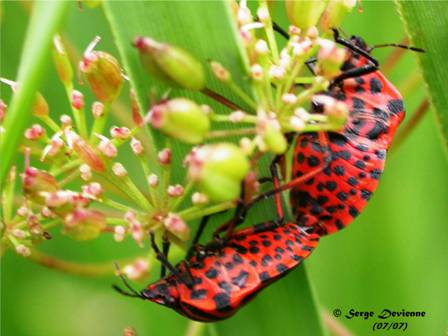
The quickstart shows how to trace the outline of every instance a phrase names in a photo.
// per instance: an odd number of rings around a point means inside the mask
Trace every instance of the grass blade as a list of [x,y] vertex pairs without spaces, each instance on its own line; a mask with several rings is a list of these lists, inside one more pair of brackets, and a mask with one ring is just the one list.
[[17,79],[20,85],[11,102],[4,125],[5,132],[0,139],[0,151],[1,155],[0,168],[0,186],[6,175],[17,148],[17,145],[22,136],[23,132],[30,120],[31,110],[39,83],[45,72],[45,64],[49,58],[49,52],[52,38],[58,27],[68,7],[71,3],[67,1],[54,1],[50,2],[42,1],[35,2],[33,11],[26,38],[23,49],[21,63]]
[[[147,2],[143,1],[123,2],[106,1],[104,5],[106,15],[110,23],[126,71],[135,90],[141,108],[144,112],[148,107],[148,93],[152,86],[157,86],[160,94],[165,88],[144,73],[140,64],[137,52],[131,44],[135,37],[139,35],[150,36],[155,39],[174,44],[189,51],[206,65],[206,60],[211,59],[219,61],[230,70],[235,81],[245,88],[246,93],[250,92],[245,79],[245,62],[231,17],[229,3],[225,1],[201,2]],[[234,317],[207,330],[208,334],[219,335],[232,335],[236,332],[251,335],[273,335],[278,325],[278,318],[285,326],[285,335],[300,334],[322,335],[319,314],[304,267],[303,266],[267,290]],[[197,93],[179,90],[174,90],[172,96],[181,95],[191,98],[200,103],[210,104],[217,113],[229,113],[225,109],[211,100]],[[242,104],[227,88],[213,78],[208,71],[207,86],[235,102]],[[257,216],[250,217],[249,222],[266,220],[275,216],[274,210],[264,206],[256,209]],[[185,146],[179,146],[172,154],[179,159],[185,152]],[[180,168],[175,178],[180,178],[183,173]],[[159,136],[155,133],[154,139],[157,144]],[[261,173],[268,174],[268,169]]]
[[435,110],[445,149],[448,150],[448,92],[446,89],[446,78],[448,78],[448,67],[446,63],[446,56],[448,53],[448,45],[446,42],[448,38],[448,18],[447,14],[448,8],[448,2],[397,1],[397,6],[404,22],[412,44],[426,50],[425,54],[419,54],[420,63],[431,103]]

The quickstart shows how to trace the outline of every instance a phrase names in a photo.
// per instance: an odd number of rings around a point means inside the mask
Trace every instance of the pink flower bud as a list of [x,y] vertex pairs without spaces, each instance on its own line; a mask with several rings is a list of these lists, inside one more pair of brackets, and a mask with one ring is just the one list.
[[265,6],[261,6],[263,7],[259,7],[257,11],[257,16],[261,22],[265,23],[269,22],[270,18],[270,14],[268,8]]
[[166,229],[175,236],[181,240],[184,241],[188,240],[190,232],[190,230],[186,223],[182,220],[182,218],[177,215],[173,213],[169,213],[167,217],[165,219],[163,223]]
[[46,145],[42,153],[41,160],[42,162],[48,156],[52,157],[59,153],[60,150],[63,145],[64,147],[64,143],[61,137],[61,133],[59,132],[55,134],[54,134],[50,141],[50,144]]
[[265,40],[260,39],[260,40],[257,41],[255,45],[255,50],[258,55],[266,55],[270,52],[269,51],[268,45]]
[[139,155],[143,154],[144,150],[144,148],[141,142],[135,138],[133,137],[131,140],[130,145],[132,150],[134,154]]
[[288,29],[289,36],[290,35],[300,35],[301,33],[301,29],[293,25],[290,25]]
[[130,211],[125,214],[125,220],[129,223],[131,235],[134,240],[136,241],[139,246],[141,246],[145,235],[144,236],[144,231],[142,225],[137,219],[135,215],[136,214]]
[[113,164],[112,169],[113,173],[117,176],[119,177],[123,177],[127,176],[127,171],[124,166],[120,163],[117,162]]
[[11,233],[12,233],[13,236],[19,239],[24,239],[26,236],[26,232],[23,230],[19,229],[15,228],[17,229],[13,229]]
[[7,106],[1,98],[0,100],[0,124],[2,123],[6,114]]
[[168,186],[167,191],[168,196],[173,197],[178,197],[182,195],[183,195],[184,189],[182,185],[176,184],[178,185],[172,185]]
[[60,121],[62,125],[63,130],[64,129],[72,125],[72,121],[71,117],[65,114],[60,117]]
[[286,93],[288,94],[284,94],[281,98],[282,98],[282,102],[288,105],[290,105],[294,104],[297,100],[297,96],[291,93]]
[[90,184],[82,186],[82,190],[83,196],[89,198],[93,199],[97,199],[102,193],[102,185],[97,182],[91,182]]
[[120,139],[126,139],[130,137],[130,130],[126,127],[119,127],[115,126],[111,128],[110,133],[113,138]]
[[299,132],[303,130],[305,127],[305,122],[300,118],[296,116],[292,116],[289,121],[292,128],[297,131]]
[[56,215],[47,207],[46,206],[42,207],[41,211],[41,215],[46,218],[52,218]]
[[154,174],[152,174],[148,176],[147,180],[149,185],[154,188],[157,187],[158,183],[158,176]]
[[149,269],[149,265],[148,261],[142,258],[138,258],[133,262],[135,263],[125,266],[123,270],[127,277],[132,280],[136,280],[141,279],[146,276]]
[[95,135],[101,140],[97,147],[100,152],[107,157],[110,158],[116,157],[117,153],[117,149],[116,147],[108,138],[98,134]]
[[229,119],[230,121],[235,123],[243,121],[247,114],[241,111],[234,111],[236,112],[233,112],[229,115]]
[[32,141],[40,139],[45,134],[45,130],[42,126],[38,124],[34,124],[31,128],[28,128],[25,132],[25,138]]
[[192,196],[192,203],[195,205],[200,205],[208,203],[208,198],[205,194],[197,192],[195,192]]
[[166,148],[164,149],[158,153],[158,159],[160,164],[165,165],[169,165],[171,162],[171,150],[168,148]]
[[21,207],[17,209],[17,215],[21,217],[24,217],[28,215],[29,211],[29,209],[25,206],[21,206]]
[[80,110],[84,108],[84,98],[83,94],[80,91],[74,90],[73,89],[71,97],[71,101],[72,107],[78,110]]
[[82,164],[79,169],[81,178],[85,181],[86,181],[90,180],[92,176],[92,172],[90,166],[86,164]]
[[123,241],[125,237],[126,231],[125,227],[118,225],[119,226],[115,226],[114,231],[114,240],[117,242],[121,242]]
[[31,250],[29,248],[22,244],[20,244],[16,246],[16,252],[24,257],[26,257],[30,255],[31,254]]
[[252,79],[258,81],[262,79],[264,74],[263,69],[259,64],[253,64],[250,70]]
[[92,104],[92,114],[95,119],[99,118],[100,117],[104,114],[104,104],[100,102],[97,101]]
[[70,191],[62,190],[58,190],[60,191],[52,192],[47,192],[42,194],[45,198],[45,205],[50,208],[56,208],[61,207],[67,204],[69,204],[73,205],[74,203],[74,192]]

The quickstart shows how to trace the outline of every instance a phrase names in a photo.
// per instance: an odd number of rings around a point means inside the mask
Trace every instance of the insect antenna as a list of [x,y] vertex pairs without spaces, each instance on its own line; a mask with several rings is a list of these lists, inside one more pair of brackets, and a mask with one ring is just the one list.
[[380,44],[370,47],[370,51],[376,48],[388,47],[392,47],[410,50],[415,52],[419,52],[424,53],[425,51],[424,49],[407,45],[394,43],[387,43],[385,44]]
[[112,288],[121,294],[126,296],[133,297],[137,297],[143,299],[145,299],[143,295],[142,295],[131,286],[128,281],[126,277],[121,271],[119,267],[118,263],[114,262],[114,266],[116,270],[119,277],[124,285],[130,292],[127,292],[117,285],[115,284],[112,285]]

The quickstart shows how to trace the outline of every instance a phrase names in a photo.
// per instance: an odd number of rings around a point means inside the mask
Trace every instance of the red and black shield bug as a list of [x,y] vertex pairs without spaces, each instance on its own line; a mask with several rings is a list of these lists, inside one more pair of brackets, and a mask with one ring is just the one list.
[[[301,134],[296,140],[293,169],[294,176],[298,177],[318,171],[314,176],[292,189],[290,198],[297,222],[307,226],[319,226],[322,234],[332,233],[345,227],[361,212],[376,189],[385,164],[387,150],[391,144],[396,130],[404,117],[403,99],[398,91],[378,69],[378,62],[369,54],[373,48],[369,48],[361,37],[353,36],[348,40],[343,40],[335,29],[335,41],[345,46],[348,51],[348,57],[341,68],[342,72],[333,82],[328,91],[323,94],[347,103],[350,112],[347,123],[341,131],[327,133],[328,142],[322,143],[317,134]],[[314,102],[311,109],[317,114],[323,107],[318,102]],[[422,49],[397,45],[392,45],[418,51]]]
[[304,228],[292,223],[281,223],[281,221],[269,221],[236,232],[229,238],[223,238],[219,241],[214,241],[204,246],[196,246],[192,256],[174,266],[168,263],[165,256],[156,245],[152,235],[152,244],[158,258],[171,274],[150,285],[139,293],[133,289],[123,280],[132,293],[127,293],[116,287],[121,293],[129,296],[138,297],[166,306],[191,319],[206,322],[221,320],[230,317],[245,304],[251,300],[264,288],[285,275],[300,264],[302,260],[309,256],[318,243],[319,235],[314,232],[312,228]]
[[[341,74],[334,79],[329,89],[320,94],[346,103],[350,109],[347,124],[339,132],[321,132],[300,134],[297,138],[295,144],[293,167],[293,180],[283,185],[274,185],[274,189],[258,196],[246,205],[237,210],[236,220],[218,229],[218,233],[227,229],[228,236],[233,229],[243,221],[247,209],[257,202],[280,192],[291,189],[290,200],[298,225],[318,227],[321,235],[335,232],[347,226],[361,212],[376,189],[385,164],[386,154],[397,129],[404,117],[403,99],[397,90],[378,69],[379,63],[369,54],[375,47],[392,46],[423,52],[423,49],[394,44],[379,45],[369,48],[361,37],[353,36],[348,40],[341,39],[337,30],[333,30],[335,41],[348,49],[347,58],[341,68]],[[321,114],[325,106],[316,99],[312,103],[312,112]],[[315,59],[310,59],[307,63],[312,72]],[[288,36],[278,25],[273,27],[283,35]]]

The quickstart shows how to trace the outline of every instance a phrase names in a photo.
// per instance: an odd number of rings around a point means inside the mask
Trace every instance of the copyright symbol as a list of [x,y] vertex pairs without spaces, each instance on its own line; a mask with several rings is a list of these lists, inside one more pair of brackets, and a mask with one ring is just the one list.
[[338,308],[337,308],[333,310],[333,315],[336,317],[340,317],[341,315],[341,310]]

